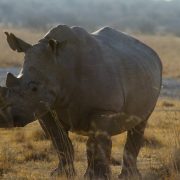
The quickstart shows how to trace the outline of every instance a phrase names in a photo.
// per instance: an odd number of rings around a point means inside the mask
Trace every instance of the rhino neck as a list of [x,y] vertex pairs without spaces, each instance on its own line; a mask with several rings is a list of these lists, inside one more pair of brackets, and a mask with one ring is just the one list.
[[70,103],[70,94],[65,90],[67,89],[61,89],[58,96],[55,105],[56,103],[55,108],[57,109],[61,108],[59,109],[65,109],[69,107]]
[[[76,69],[74,65],[73,66],[73,62],[69,62],[69,64],[63,64],[63,63],[60,65],[59,74],[56,76],[59,77],[57,84],[59,85],[59,88],[57,102],[58,106],[62,108],[68,108],[72,101],[73,100],[74,102],[76,95],[78,91],[79,93],[80,81],[76,74]],[[69,67],[71,67],[70,71],[69,68]]]
[[79,113],[79,99],[78,92],[79,90],[77,85],[78,83],[76,80],[76,86],[72,84],[74,84],[75,83],[70,83],[70,86],[69,83],[65,83],[59,82],[60,86],[59,91],[55,105],[55,106],[54,110],[57,112],[59,121],[61,121],[64,126],[68,127],[69,130],[73,128],[78,120],[80,116]]

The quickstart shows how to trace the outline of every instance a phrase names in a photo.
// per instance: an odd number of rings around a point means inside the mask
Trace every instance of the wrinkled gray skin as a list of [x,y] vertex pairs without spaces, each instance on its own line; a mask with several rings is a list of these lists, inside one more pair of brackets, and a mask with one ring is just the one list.
[[[158,55],[150,48],[136,39],[108,27],[101,29],[94,33],[90,34],[80,27],[70,27],[63,25],[59,25],[51,30],[36,45],[31,45],[23,41],[12,34],[6,33],[8,42],[11,48],[16,51],[25,53],[23,68],[17,78],[8,73],[6,83],[7,88],[2,90],[2,95],[11,106],[11,111],[13,126],[17,126],[22,127],[38,118],[42,127],[51,137],[59,156],[59,163],[58,168],[53,171],[53,174],[66,175],[71,178],[75,173],[73,163],[73,148],[70,140],[67,135],[69,131],[88,136],[87,147],[87,153],[88,167],[84,177],[91,179],[99,178],[106,179],[110,178],[110,170],[109,165],[112,145],[111,136],[127,131],[127,139],[124,149],[122,169],[119,178],[141,177],[136,165],[137,158],[142,142],[144,130],[148,119],[154,108],[160,91],[162,67]],[[52,112],[56,112],[56,118],[60,123],[64,131],[64,136],[59,135],[62,131],[58,128],[58,124],[54,119]]]

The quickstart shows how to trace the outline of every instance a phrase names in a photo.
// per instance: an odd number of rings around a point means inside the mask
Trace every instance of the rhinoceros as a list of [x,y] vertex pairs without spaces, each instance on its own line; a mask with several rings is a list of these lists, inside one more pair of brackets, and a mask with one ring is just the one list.
[[141,177],[136,164],[138,154],[142,145],[144,132],[148,119],[152,112],[156,104],[161,89],[162,71],[162,65],[159,57],[154,50],[138,40],[126,34],[109,27],[105,27],[90,34],[81,27],[69,27],[65,25],[58,25],[50,30],[37,44],[32,45],[20,39],[11,33],[5,32],[10,47],[15,51],[25,53],[24,61],[22,69],[17,77],[10,73],[7,74],[6,87],[1,87],[1,95],[5,102],[8,102],[8,108],[12,109],[8,112],[10,119],[8,125],[12,127],[22,127],[38,119],[45,132],[49,134],[58,153],[59,162],[58,166],[51,174],[67,175],[69,177],[73,177],[75,173],[73,162],[74,156],[73,147],[71,141],[68,136],[69,131],[82,135],[88,136],[87,145],[87,160],[88,164],[85,176],[90,179],[110,179],[111,174],[110,163],[112,143],[111,138],[113,136],[127,131],[127,137],[124,149],[122,161],[122,168],[119,178]]

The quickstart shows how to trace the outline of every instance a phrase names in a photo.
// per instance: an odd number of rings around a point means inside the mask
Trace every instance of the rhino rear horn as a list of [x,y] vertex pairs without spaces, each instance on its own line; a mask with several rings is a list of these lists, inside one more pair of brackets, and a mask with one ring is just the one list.
[[16,86],[20,85],[19,84],[19,79],[15,77],[12,73],[8,73],[7,76],[6,82],[6,86],[9,88]]
[[19,52],[25,52],[30,48],[33,46],[29,44],[18,38],[13,34],[11,32],[10,34],[7,32],[3,32],[5,33],[7,37],[7,41],[12,50]]

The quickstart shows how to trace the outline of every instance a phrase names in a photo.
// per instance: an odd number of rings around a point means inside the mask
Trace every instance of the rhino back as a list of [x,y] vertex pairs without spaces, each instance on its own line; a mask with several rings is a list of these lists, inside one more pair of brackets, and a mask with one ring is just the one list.
[[119,112],[123,111],[129,114],[140,116],[142,118],[146,118],[152,111],[155,105],[161,86],[161,69],[162,69],[160,60],[157,54],[149,47],[137,40],[129,36],[109,28],[104,28],[94,33],[90,34],[80,28],[73,28],[80,33],[77,35],[82,38],[83,44],[81,51],[81,59],[79,64],[82,68],[78,68],[80,75],[79,92],[78,96],[83,107],[94,108],[94,109],[111,111],[115,112]]
[[155,105],[160,89],[161,85],[161,81],[162,67],[161,62],[157,54],[149,47],[136,39],[125,34],[117,31],[108,27],[100,30],[94,33],[93,34],[101,48],[104,62],[112,69],[114,75],[119,77],[119,81],[121,85],[121,90],[123,91],[124,103],[123,107],[125,112],[132,114],[140,116],[146,118],[152,111]]

